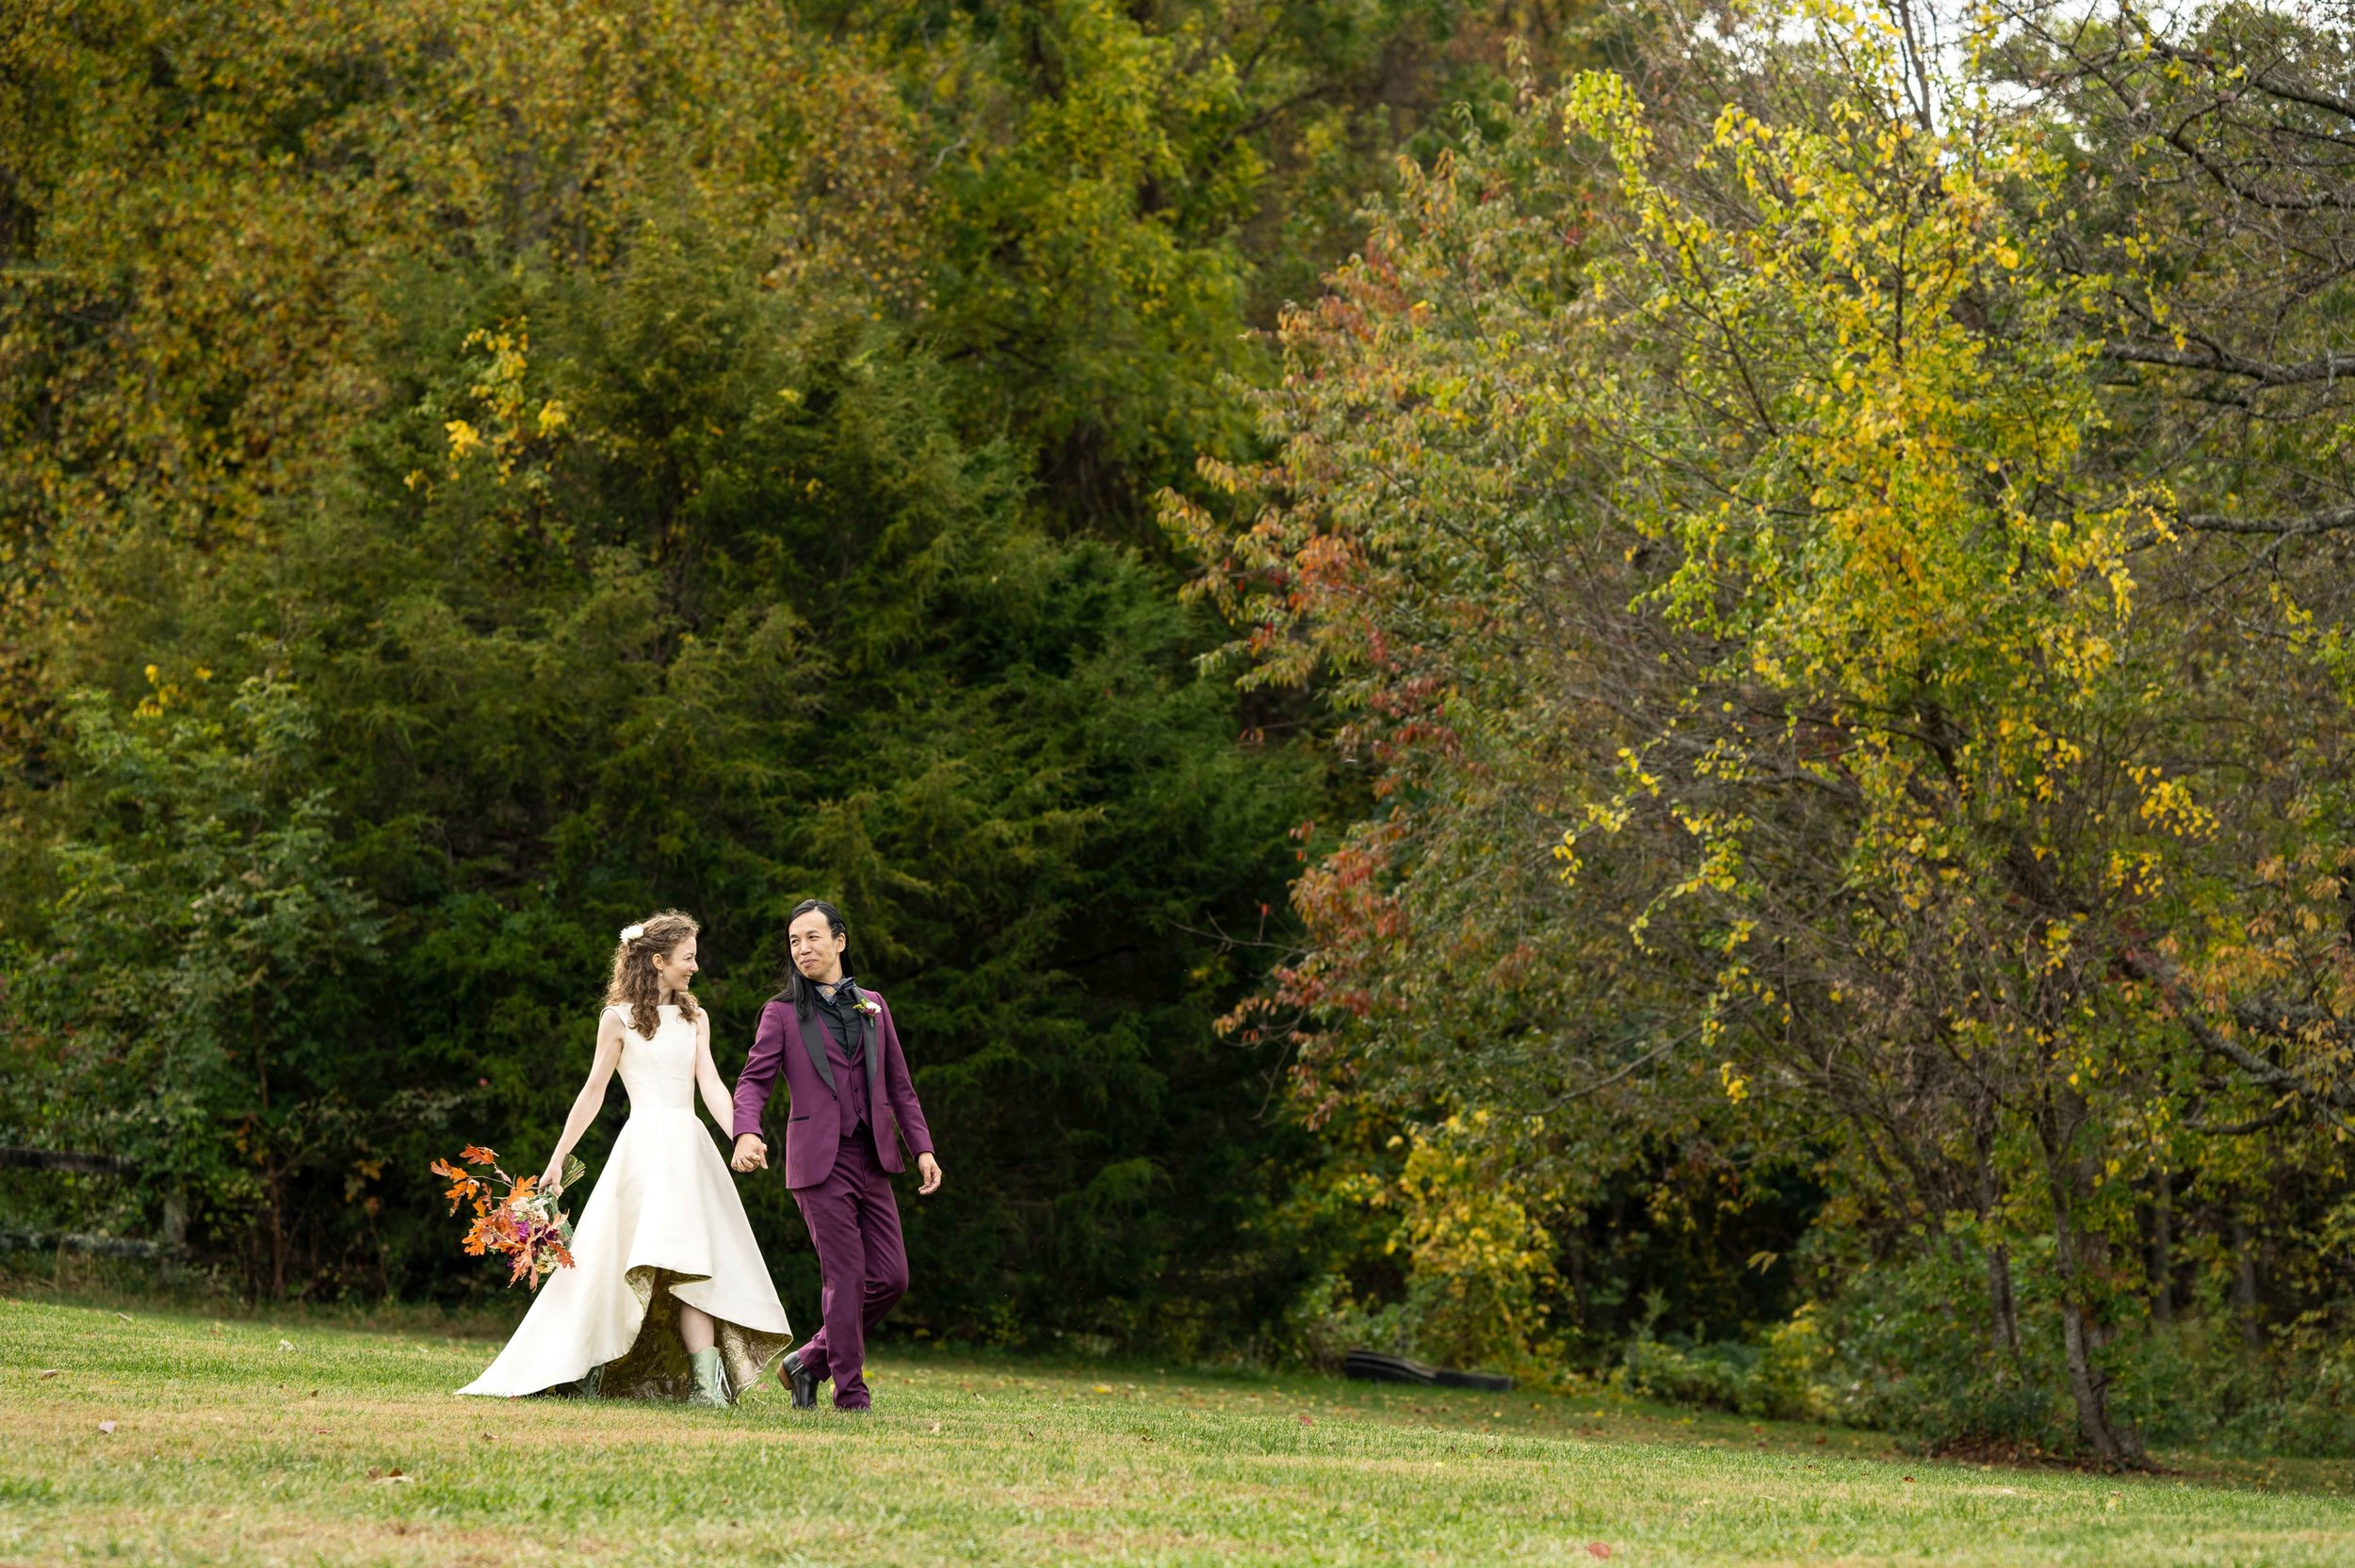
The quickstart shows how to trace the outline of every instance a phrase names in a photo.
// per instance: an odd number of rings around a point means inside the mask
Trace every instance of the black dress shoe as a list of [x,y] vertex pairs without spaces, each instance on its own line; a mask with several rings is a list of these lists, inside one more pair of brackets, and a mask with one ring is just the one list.
[[818,1378],[804,1370],[796,1352],[788,1351],[783,1359],[781,1367],[789,1387],[791,1407],[797,1409],[811,1409],[816,1407]]

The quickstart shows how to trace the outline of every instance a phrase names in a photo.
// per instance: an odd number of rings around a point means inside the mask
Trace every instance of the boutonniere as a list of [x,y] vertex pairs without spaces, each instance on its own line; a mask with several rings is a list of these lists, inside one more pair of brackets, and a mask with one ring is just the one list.
[[862,992],[855,994],[853,1004],[855,1010],[869,1016],[874,1016],[882,1011],[880,1004]]

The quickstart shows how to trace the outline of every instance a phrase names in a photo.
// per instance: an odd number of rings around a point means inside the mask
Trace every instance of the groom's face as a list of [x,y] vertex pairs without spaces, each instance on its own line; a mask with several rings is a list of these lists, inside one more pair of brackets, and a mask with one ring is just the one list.
[[788,928],[789,951],[798,971],[814,981],[824,982],[839,977],[840,957],[847,945],[847,934],[836,935],[822,911],[811,911],[795,919]]

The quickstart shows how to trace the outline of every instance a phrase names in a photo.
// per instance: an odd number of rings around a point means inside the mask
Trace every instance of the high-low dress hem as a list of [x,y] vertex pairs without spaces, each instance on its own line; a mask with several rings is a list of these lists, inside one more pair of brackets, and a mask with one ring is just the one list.
[[573,1265],[546,1277],[524,1319],[494,1363],[460,1394],[509,1398],[574,1390],[599,1366],[602,1397],[683,1399],[693,1384],[675,1323],[679,1302],[711,1316],[731,1397],[759,1384],[768,1367],[793,1343],[789,1326],[725,1164],[692,1106],[693,1027],[669,1006],[652,1041],[625,1027],[621,1071],[633,1108],[575,1226]]

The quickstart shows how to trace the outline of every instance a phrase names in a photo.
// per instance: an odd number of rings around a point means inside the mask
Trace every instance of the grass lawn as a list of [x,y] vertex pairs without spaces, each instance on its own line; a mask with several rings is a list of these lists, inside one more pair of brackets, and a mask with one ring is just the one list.
[[328,1326],[317,1319],[228,1320],[0,1300],[0,1563],[481,1564],[1405,1563],[1876,1563],[2355,1564],[2355,1499],[2346,1465],[2215,1467],[2174,1456],[2177,1474],[2127,1479],[1906,1459],[1867,1434],[1684,1414],[1634,1401],[1390,1389],[1306,1378],[1261,1379],[889,1352],[871,1370],[879,1410],[865,1421],[791,1410],[773,1383],[734,1413],[549,1400],[462,1400],[451,1394],[495,1349],[482,1340]]

